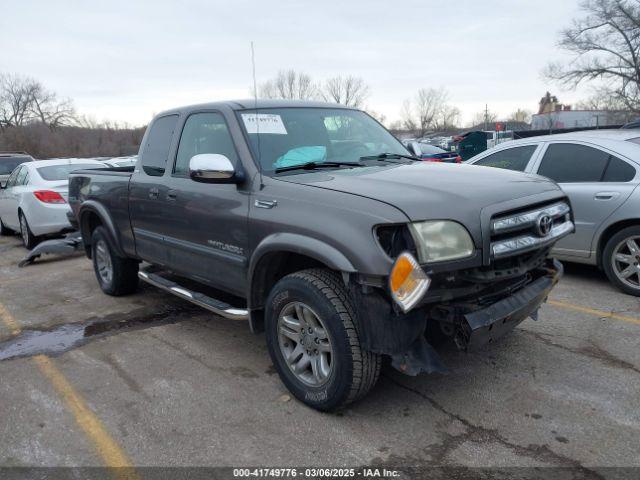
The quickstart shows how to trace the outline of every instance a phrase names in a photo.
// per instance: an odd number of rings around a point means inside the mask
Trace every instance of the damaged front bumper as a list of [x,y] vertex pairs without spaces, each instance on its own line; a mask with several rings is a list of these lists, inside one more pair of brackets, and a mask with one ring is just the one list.
[[563,273],[562,263],[554,259],[549,259],[544,266],[537,270],[538,277],[524,287],[513,294],[486,307],[463,314],[463,320],[457,326],[455,338],[456,344],[462,349],[475,349],[499,339],[528,317],[537,320],[537,313],[542,303],[544,303],[553,287],[557,284]]
[[389,310],[382,297],[369,295],[355,295],[361,321],[367,322],[359,326],[365,348],[374,352],[390,355],[395,368],[408,375],[416,375],[420,373],[445,372],[445,368],[436,352],[426,340],[425,333],[427,321],[437,321],[452,333],[457,346],[464,350],[476,349],[494,341],[506,334],[528,317],[536,319],[539,308],[563,274],[563,266],[555,259],[546,259],[543,264],[527,273],[525,278],[503,290],[484,296],[473,297],[431,306],[426,309],[419,309],[403,315]]

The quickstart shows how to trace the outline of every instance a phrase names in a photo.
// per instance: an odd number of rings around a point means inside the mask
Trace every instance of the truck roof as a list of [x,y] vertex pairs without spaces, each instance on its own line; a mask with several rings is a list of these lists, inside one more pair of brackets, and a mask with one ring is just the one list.
[[233,110],[248,110],[266,108],[301,108],[305,107],[318,108],[333,108],[354,109],[341,104],[317,101],[297,100],[271,99],[245,99],[243,100],[232,100],[197,104],[179,107],[167,110],[160,113],[157,115],[163,115],[193,110],[204,109],[230,108]]

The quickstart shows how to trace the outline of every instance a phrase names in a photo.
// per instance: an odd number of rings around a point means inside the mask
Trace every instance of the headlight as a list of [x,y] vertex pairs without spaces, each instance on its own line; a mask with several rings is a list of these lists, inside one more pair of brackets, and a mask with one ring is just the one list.
[[423,221],[409,224],[409,228],[417,248],[418,258],[421,263],[435,262],[449,260],[464,258],[472,255],[474,251],[474,244],[467,230],[459,223],[452,221]]

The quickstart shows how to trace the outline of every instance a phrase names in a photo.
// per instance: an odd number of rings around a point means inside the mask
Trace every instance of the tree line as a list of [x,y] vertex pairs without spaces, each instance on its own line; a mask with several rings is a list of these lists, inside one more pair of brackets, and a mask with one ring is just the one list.
[[72,157],[110,157],[136,154],[145,128],[130,128],[125,125],[107,122],[98,123],[89,117],[78,115],[71,99],[59,97],[56,93],[48,89],[39,81],[29,77],[12,74],[0,74],[0,151],[25,151],[37,158]]

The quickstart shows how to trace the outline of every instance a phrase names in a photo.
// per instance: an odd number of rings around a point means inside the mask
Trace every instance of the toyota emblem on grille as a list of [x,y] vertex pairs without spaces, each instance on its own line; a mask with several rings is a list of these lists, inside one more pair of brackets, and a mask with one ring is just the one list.
[[551,231],[553,224],[552,218],[548,215],[544,214],[537,219],[536,228],[538,235],[542,237],[546,237]]

